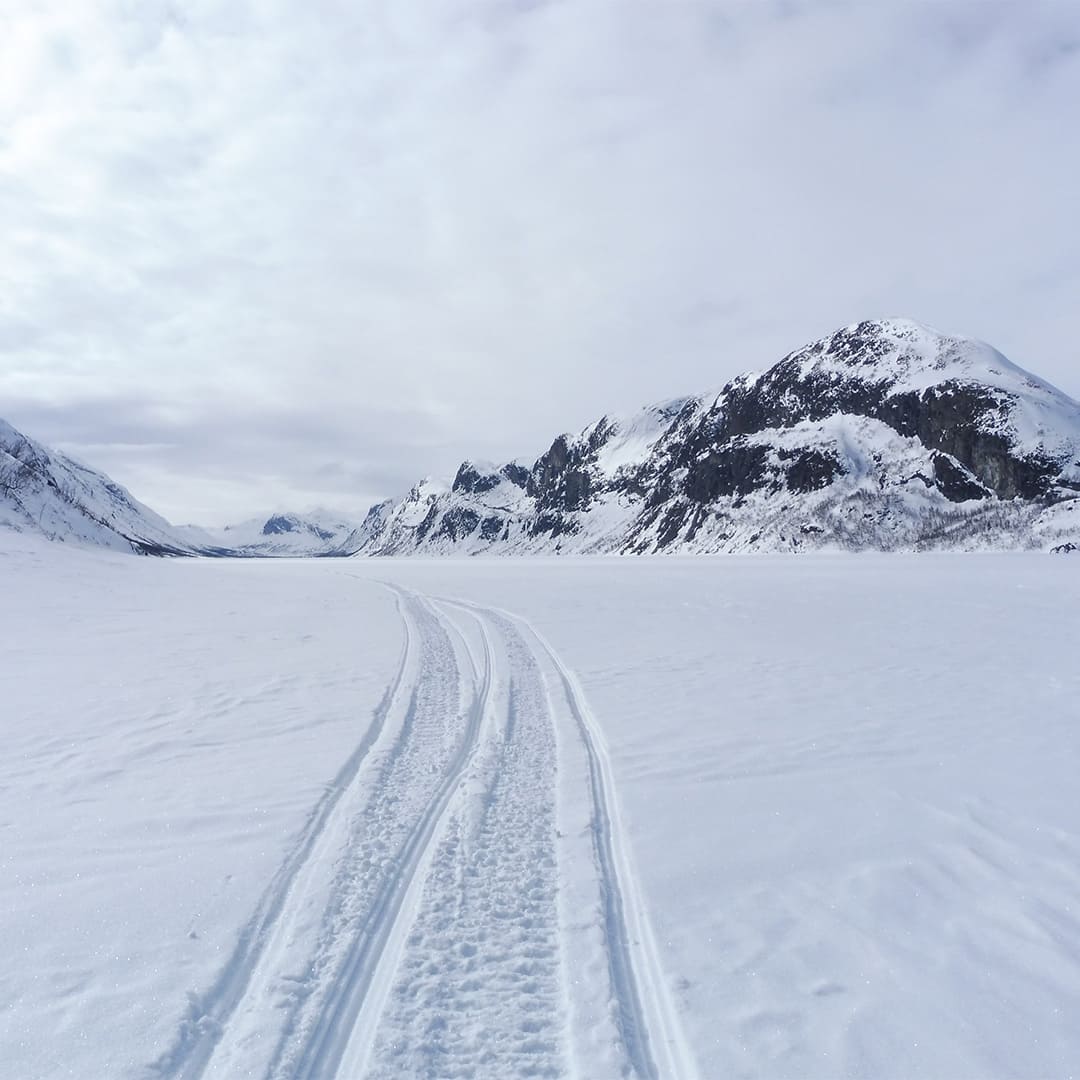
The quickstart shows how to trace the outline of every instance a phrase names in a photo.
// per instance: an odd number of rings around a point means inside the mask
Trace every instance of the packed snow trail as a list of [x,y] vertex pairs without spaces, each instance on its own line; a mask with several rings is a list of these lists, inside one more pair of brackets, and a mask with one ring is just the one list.
[[370,750],[381,736],[389,714],[398,707],[409,678],[415,679],[415,617],[400,594],[396,602],[403,626],[404,644],[398,670],[363,737],[310,815],[293,848],[276,873],[214,986],[203,995],[191,994],[189,1014],[173,1047],[152,1068],[161,1075],[187,1078],[203,1076],[220,1037],[240,1006],[267,995],[269,982],[275,979],[276,945],[287,935],[299,904],[310,888],[309,878],[318,871],[342,843],[349,816],[361,794],[358,778]]
[[[588,802],[586,810],[600,914],[614,1025],[625,1059],[619,1072],[653,1080],[672,1078],[691,1080],[699,1075],[695,1059],[682,1029],[659,957],[659,951],[646,912],[646,904],[632,866],[614,788],[611,768],[602,734],[576,678],[544,636],[523,617],[459,601],[460,605],[497,624],[512,647],[513,672],[540,680],[550,724],[564,727],[559,766],[587,778]],[[586,992],[587,981],[577,977],[568,989],[571,999]],[[562,934],[564,943],[573,939],[574,931],[567,925]],[[594,976],[591,994],[602,993]],[[588,1026],[597,1024],[597,1017],[589,1015]],[[584,1003],[571,1001],[571,1011]],[[580,860],[580,850],[571,853]]]
[[480,680],[470,701],[462,684],[460,662],[445,621],[428,603],[420,602],[426,613],[427,634],[423,665],[398,740],[389,753],[354,835],[325,923],[325,937],[295,1019],[282,1038],[270,1066],[271,1077],[312,1078],[338,1075],[340,1061],[378,969],[385,948],[410,912],[402,907],[411,896],[410,883],[423,867],[448,804],[459,783],[476,742],[488,692],[486,677]]
[[693,1053],[683,1031],[659,956],[659,950],[646,911],[645,900],[632,865],[615,793],[611,767],[603,736],[577,680],[543,636],[520,616],[517,621],[526,629],[555,668],[587,756],[590,788],[593,804],[593,835],[595,856],[604,900],[604,914],[611,979],[620,1002],[620,1027],[627,1049],[639,1072],[650,1077],[673,1077],[690,1080],[698,1075]]
[[396,594],[405,640],[399,669],[369,727],[272,882],[213,989],[197,997],[172,1049],[153,1066],[157,1075],[181,1080],[242,1075],[279,1080],[328,1078],[621,1076],[649,1080],[691,1080],[697,1073],[679,1026],[628,854],[603,741],[575,678],[536,630],[516,616],[456,600],[435,600],[387,585]]
[[368,1032],[358,1031],[342,1074],[388,1079],[401,1076],[460,1077],[559,1077],[570,1072],[566,1042],[566,988],[560,944],[556,842],[556,741],[540,674],[521,637],[504,621],[478,616],[488,662],[503,668],[497,682],[497,721],[486,733],[466,790],[457,802],[439,846],[373,1044]]

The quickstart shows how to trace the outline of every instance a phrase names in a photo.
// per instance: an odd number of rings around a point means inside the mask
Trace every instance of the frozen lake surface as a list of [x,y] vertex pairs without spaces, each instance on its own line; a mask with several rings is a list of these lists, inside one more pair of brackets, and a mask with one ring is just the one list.
[[1042,555],[443,560],[161,561],[79,551],[0,536],[0,942],[0,1054],[7,1076],[214,1077],[1048,1077],[1080,1070],[1080,561]]

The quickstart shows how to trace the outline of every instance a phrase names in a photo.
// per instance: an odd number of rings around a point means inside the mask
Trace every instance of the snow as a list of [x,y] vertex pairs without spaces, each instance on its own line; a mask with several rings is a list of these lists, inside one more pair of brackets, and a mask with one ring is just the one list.
[[299,514],[283,510],[214,530],[193,530],[192,535],[202,534],[198,542],[203,546],[237,550],[245,554],[264,556],[303,556],[335,552],[362,524],[337,510],[315,509]]
[[1039,555],[470,560],[140,560],[0,534],[1,627],[0,892],[0,1047],[10,1076],[576,1076],[1067,1077],[1080,1061],[1080,827],[1077,633],[1080,587],[1073,558]]
[[[596,466],[600,474],[606,477],[613,477],[621,468],[639,465],[646,461],[656,442],[667,431],[678,414],[693,399],[684,397],[650,406],[627,418],[611,421],[613,432],[600,449],[596,458]],[[592,429],[587,429],[578,438],[584,442]]]
[[73,458],[40,445],[0,419],[0,529],[44,536],[52,540],[129,552],[133,550],[134,542],[165,550],[191,550],[187,531],[175,529],[163,518],[133,498],[127,490],[108,477]]
[[[908,319],[856,323],[790,354],[764,373],[742,375],[714,396],[673,399],[625,417],[604,417],[575,435],[560,435],[554,456],[541,455],[528,485],[517,487],[492,465],[464,463],[486,483],[420,484],[404,497],[376,507],[343,548],[359,555],[504,555],[841,550],[1048,550],[1077,541],[1072,513],[1054,508],[1051,501],[1074,499],[1080,480],[1080,405],[977,340],[946,336]],[[929,393],[934,387],[945,400],[933,413],[948,427],[950,393],[960,413],[972,409],[967,439],[908,437],[913,402],[888,399]],[[1004,448],[1024,480],[1025,499],[1010,499]],[[755,461],[740,459],[747,446],[759,452]],[[1034,498],[1045,475],[1048,499]],[[770,414],[781,427],[758,428]],[[689,455],[704,467],[691,477]],[[703,495],[713,486],[727,494]],[[960,455],[947,461],[946,446]]]
[[892,393],[921,392],[950,381],[973,384],[1005,392],[1011,399],[1005,426],[1015,447],[1023,453],[1046,453],[1055,457],[1080,455],[1080,406],[1057,388],[1015,364],[991,346],[979,340],[947,335],[910,319],[892,318],[875,322],[875,353],[860,355],[856,362],[847,356],[835,356],[830,350],[831,342],[846,335],[858,334],[863,324],[854,324],[792,355],[800,360],[800,376],[804,379],[814,375],[843,380],[854,374],[868,383],[889,384]]

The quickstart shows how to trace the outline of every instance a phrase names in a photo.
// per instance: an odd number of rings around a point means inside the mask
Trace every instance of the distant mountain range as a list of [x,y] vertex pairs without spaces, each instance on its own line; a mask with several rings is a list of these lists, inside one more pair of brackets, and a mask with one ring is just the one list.
[[344,554],[343,545],[358,527],[357,521],[332,511],[320,510],[303,514],[278,512],[265,519],[261,518],[207,532],[211,542],[221,547],[249,556],[316,556]]
[[279,515],[217,533],[172,527],[112,481],[0,424],[0,522],[61,539],[157,554],[336,555],[615,553],[864,550],[1074,549],[1080,545],[1080,404],[978,341],[942,335],[915,322],[893,319],[853,324],[788,355],[764,373],[740,376],[716,393],[670,401],[626,418],[603,418],[576,435],[561,435],[532,464],[463,462],[451,483],[422,480],[406,496],[374,506],[358,526],[335,515]]
[[323,511],[306,515],[276,514],[264,520],[213,530],[190,526],[174,526],[139,501],[108,476],[60,452],[47,448],[0,420],[0,526],[43,536],[49,540],[159,556],[307,556],[342,553],[342,543],[357,527],[357,522]]

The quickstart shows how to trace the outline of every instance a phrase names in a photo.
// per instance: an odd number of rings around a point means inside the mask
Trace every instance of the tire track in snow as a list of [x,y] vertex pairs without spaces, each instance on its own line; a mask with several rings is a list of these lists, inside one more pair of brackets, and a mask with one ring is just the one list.
[[603,898],[610,976],[619,1001],[619,1026],[634,1071],[651,1080],[694,1080],[698,1075],[695,1059],[681,1026],[660,959],[659,950],[647,914],[647,906],[629,857],[627,840],[616,797],[611,765],[604,737],[575,676],[546,639],[525,617],[514,616],[515,621],[533,637],[556,670],[586,752],[594,812],[593,841]]
[[559,881],[556,848],[556,735],[543,680],[530,649],[514,626],[504,618],[446,601],[443,606],[463,611],[479,625],[490,667],[497,669],[493,636],[509,664],[496,683],[496,707],[462,799],[456,801],[436,850],[381,1013],[372,1025],[354,1032],[340,1075],[385,1080],[402,1076],[501,1080],[505,1077],[558,1077],[568,1075],[566,1000],[557,898]]
[[[332,975],[320,986],[317,973],[313,994],[317,1004],[305,1027],[285,1034],[271,1069],[271,1075],[306,1080],[336,1076],[354,1029],[368,1030],[377,1024],[380,1000],[418,899],[425,868],[452,799],[475,752],[491,689],[492,666],[490,659],[478,677],[476,692],[464,711],[464,723],[447,761],[441,761],[434,733],[446,720],[447,699],[437,686],[449,661],[456,687],[460,676],[449,634],[457,635],[471,661],[467,640],[436,608],[424,604],[442,639],[443,658],[423,669],[404,728],[387,762],[364,819],[373,830],[374,849],[384,848],[387,835],[405,833],[389,858],[363,860],[362,843],[359,873],[348,875],[342,885],[347,893],[352,887],[362,894],[374,875],[378,883],[367,891],[359,913],[349,913],[347,902],[341,910],[354,918],[333,919],[328,928],[332,953],[338,954]],[[415,795],[422,788],[426,797],[416,804]],[[461,719],[459,702],[452,709]]]
[[[543,637],[523,618],[460,601],[433,602],[390,585],[407,631],[402,661],[371,728],[316,808],[243,933],[232,959],[155,1072],[179,1080],[206,1075],[267,1075],[279,1078],[354,1077],[370,1062],[379,1077],[417,1072],[448,1077],[597,1075],[568,1058],[568,1001],[575,995],[607,994],[614,1005],[610,1044],[626,1060],[619,1072],[653,1080],[697,1077],[667,986],[636,878],[631,870],[605,745],[576,679]],[[588,795],[590,822],[580,842],[591,845],[602,926],[596,929],[596,976],[571,986],[556,900],[561,878],[553,838],[558,793],[554,780],[563,698]],[[327,895],[318,944],[304,954],[302,973],[288,976],[273,942],[290,931],[307,876],[336,855],[340,861]],[[284,1007],[273,1011],[277,1045],[247,1056],[243,1024],[230,1023],[255,980],[263,994],[255,1013],[287,984],[295,987]],[[484,654],[478,661],[468,636],[439,606],[468,612],[479,628]],[[410,688],[412,694],[398,729],[379,754],[369,754]],[[497,662],[493,631],[510,665],[503,675],[505,714],[495,708]],[[474,693],[466,694],[459,658],[474,669]],[[230,1053],[213,1058],[222,1036],[231,1037]],[[418,1049],[420,1060],[401,1058],[401,1047]]]
[[385,692],[364,735],[314,807],[297,840],[265,890],[253,914],[241,932],[235,948],[213,985],[203,995],[190,994],[189,1012],[172,1047],[149,1068],[150,1074],[180,1080],[192,1080],[203,1075],[225,1028],[247,992],[260,961],[273,938],[287,918],[289,901],[305,870],[324,856],[323,843],[335,833],[335,825],[348,816],[357,796],[358,778],[367,756],[382,734],[388,717],[398,701],[412,663],[416,632],[403,595],[395,592],[395,599],[405,638],[396,674]]
[[629,857],[627,840],[616,797],[611,765],[603,735],[577,679],[547,640],[526,618],[500,609],[486,609],[466,601],[453,601],[471,610],[504,616],[537,643],[531,651],[542,668],[545,660],[551,667],[585,753],[592,806],[592,845],[600,892],[609,977],[617,1005],[616,1023],[632,1072],[645,1080],[695,1080],[700,1074],[678,1018],[678,1012],[668,986],[653,932],[647,916],[647,906]]

